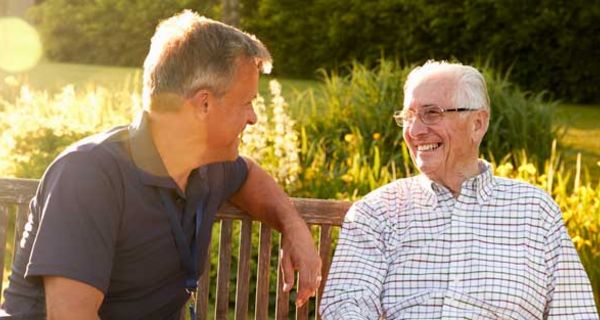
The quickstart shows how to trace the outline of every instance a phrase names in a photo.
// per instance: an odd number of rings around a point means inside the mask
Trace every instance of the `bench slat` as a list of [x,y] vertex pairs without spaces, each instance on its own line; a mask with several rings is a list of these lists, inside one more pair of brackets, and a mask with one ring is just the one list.
[[[307,224],[326,224],[339,226],[343,223],[343,219],[347,210],[349,209],[351,202],[347,201],[297,198],[291,198],[294,205],[301,214]],[[219,210],[217,216],[218,218],[241,219],[248,216],[239,209],[228,203],[225,203]]]
[[8,218],[9,211],[7,205],[0,204],[0,303],[2,300],[2,282],[4,275],[4,260],[6,248],[6,242],[8,230]]
[[5,178],[0,178],[0,202],[7,203],[28,203],[35,193],[38,185],[39,181],[34,179],[27,179]]
[[257,278],[256,291],[255,314],[256,320],[268,320],[269,302],[269,283],[271,251],[272,247],[271,242],[271,228],[263,222],[260,226],[259,250],[258,255]]
[[232,236],[232,220],[228,219],[223,219],[221,222],[220,238],[219,253],[219,261],[217,279],[216,311],[216,319],[227,319],[227,314],[229,307],[229,288],[230,276],[231,258],[232,246],[231,242]]
[[252,233],[252,221],[248,219],[242,220],[242,225],[240,235],[240,240],[237,279],[237,283],[236,287],[237,291],[236,295],[235,316],[235,320],[243,320],[247,319],[248,311],[249,288],[250,270],[251,239]]
[[316,315],[317,313],[316,319],[320,319],[320,316],[318,312],[322,295],[328,274],[331,261],[332,237],[331,238],[332,227],[329,225],[323,225],[320,227],[319,248],[319,252],[322,263],[321,276],[322,274],[322,280],[319,287],[315,303]]
[[289,292],[283,292],[283,285],[284,281],[283,274],[281,264],[281,254],[282,237],[280,233],[279,242],[278,253],[279,257],[278,260],[277,283],[276,302],[276,306],[275,311],[277,320],[283,320],[288,319],[289,309]]
[[[300,198],[292,198],[292,202],[304,218],[308,224],[329,224],[338,226],[342,224],[344,215],[351,205],[350,201],[331,200]],[[0,203],[28,203],[35,194],[39,181],[34,179],[0,178]],[[239,209],[226,202],[219,210],[217,214],[217,219],[240,219],[248,216]]]
[[18,204],[16,213],[15,222],[15,230],[13,236],[14,249],[12,253],[12,261],[14,261],[18,246],[20,245],[20,241],[23,234],[24,228],[28,218],[29,212],[29,205],[27,201],[26,203],[22,203]]

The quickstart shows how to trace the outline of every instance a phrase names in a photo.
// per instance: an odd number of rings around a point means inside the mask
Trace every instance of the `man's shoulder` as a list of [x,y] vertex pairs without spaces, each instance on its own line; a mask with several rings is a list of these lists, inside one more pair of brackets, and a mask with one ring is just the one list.
[[534,199],[542,201],[546,201],[551,200],[550,196],[546,191],[539,187],[524,181],[503,177],[494,176],[495,184],[495,191],[497,192],[497,196],[500,196],[504,198],[527,198]]
[[[495,181],[494,194],[495,201],[501,203],[519,208],[522,213],[527,213],[536,217],[548,223],[552,223],[561,219],[562,214],[558,205],[547,191],[539,187],[526,182],[514,179],[502,177],[494,177]],[[523,210],[524,207],[528,210]]]
[[86,137],[72,144],[59,154],[48,167],[41,180],[42,184],[48,184],[58,179],[67,180],[65,177],[71,177],[80,183],[85,181],[86,178],[96,177],[101,174],[111,176],[118,173],[118,166],[116,163],[126,155],[126,147],[121,143],[127,138],[126,127],[115,127],[113,129]]
[[72,153],[83,152],[100,153],[117,148],[118,144],[128,139],[129,138],[128,133],[127,126],[118,126],[108,130],[88,136],[74,143],[65,149],[65,151],[60,155],[64,155]]
[[395,180],[373,190],[366,195],[362,200],[369,201],[390,201],[395,200],[399,198],[402,199],[407,196],[407,192],[419,192],[422,186],[421,185],[420,176],[414,176],[410,177],[402,178]]
[[405,206],[412,201],[410,193],[421,189],[414,189],[417,188],[421,188],[418,176],[416,177],[401,178],[386,184],[370,192],[360,200],[356,202],[357,205],[368,208],[370,211],[395,211],[399,205]]
[[127,126],[119,126],[103,132],[98,133],[85,137],[69,146],[62,152],[59,155],[54,162],[61,161],[76,161],[80,159],[84,161],[89,161],[94,159],[99,160],[115,157],[122,154],[123,148],[121,143],[128,139],[127,130]]

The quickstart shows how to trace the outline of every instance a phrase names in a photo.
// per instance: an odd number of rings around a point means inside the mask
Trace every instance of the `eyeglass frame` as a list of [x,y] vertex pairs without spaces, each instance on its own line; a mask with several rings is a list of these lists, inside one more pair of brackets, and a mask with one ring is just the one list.
[[[413,116],[411,122],[413,122],[418,117],[421,122],[426,125],[433,125],[439,123],[442,119],[444,113],[449,112],[464,112],[477,111],[481,109],[467,108],[462,107],[456,108],[443,108],[437,105],[427,105],[423,107],[425,108],[421,108],[419,112],[413,112],[415,116]],[[424,114],[424,110],[430,110],[434,108],[440,109],[440,117],[436,120],[432,122],[424,120],[423,116]],[[406,126],[404,123],[405,121],[404,119],[405,109],[399,110],[394,111],[393,117],[397,125],[402,128]]]

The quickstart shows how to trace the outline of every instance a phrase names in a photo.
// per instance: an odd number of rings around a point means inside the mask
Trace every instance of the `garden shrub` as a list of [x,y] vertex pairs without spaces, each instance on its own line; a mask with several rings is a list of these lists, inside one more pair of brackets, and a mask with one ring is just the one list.
[[274,71],[289,76],[313,76],[316,68],[338,68],[353,60],[374,63],[381,54],[413,63],[421,63],[428,59],[459,59],[469,64],[481,57],[491,59],[495,65],[505,70],[512,67],[511,79],[527,90],[536,92],[547,90],[561,98],[576,102],[600,102],[600,94],[595,85],[600,79],[600,48],[597,44],[600,31],[600,2],[580,0],[566,1],[537,0],[531,1],[500,1],[478,0],[436,1],[390,0],[369,1],[351,0],[308,0],[300,2],[289,0],[242,0],[242,26],[260,36],[272,50],[276,62],[281,62]]
[[[318,68],[343,70],[353,59],[373,65],[382,54],[412,63],[421,63],[428,59],[457,59],[469,64],[480,58],[488,58],[499,68],[506,70],[512,68],[510,79],[528,91],[539,92],[545,90],[562,99],[581,103],[600,102],[600,94],[595,85],[600,79],[600,48],[597,44],[600,31],[600,2],[583,0],[561,1],[548,0],[516,1],[465,0],[447,1],[381,0],[377,1],[343,0],[239,0],[241,27],[259,36],[271,50],[275,59],[275,74],[298,77],[314,77]],[[31,9],[30,16],[41,33],[47,56],[56,61],[116,65],[141,66],[149,45],[149,40],[158,21],[186,8],[195,10],[206,16],[219,19],[221,13],[220,0],[202,0],[159,1],[146,0],[128,1],[112,0],[94,1],[72,0],[45,0]]]
[[145,0],[128,1],[112,0],[93,1],[81,0],[46,0],[28,10],[28,14],[40,32],[47,57],[56,61],[96,64],[131,66],[140,67],[147,53],[151,38],[159,21],[167,18],[185,9],[192,9],[208,16],[214,15],[215,0],[202,1],[196,0],[163,1]]

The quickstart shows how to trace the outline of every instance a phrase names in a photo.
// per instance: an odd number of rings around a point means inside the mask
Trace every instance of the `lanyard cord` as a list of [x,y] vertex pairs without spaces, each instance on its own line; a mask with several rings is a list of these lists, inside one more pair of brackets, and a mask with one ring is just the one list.
[[196,238],[200,231],[200,224],[202,216],[202,204],[197,205],[195,221],[195,232],[190,246],[186,241],[184,232],[178,216],[178,212],[165,189],[161,189],[160,192],[162,202],[166,209],[168,215],[176,245],[176,247],[179,253],[181,262],[186,272],[185,286],[186,290],[192,297],[194,305],[189,308],[192,319],[195,319],[195,311],[198,267],[198,258]]

